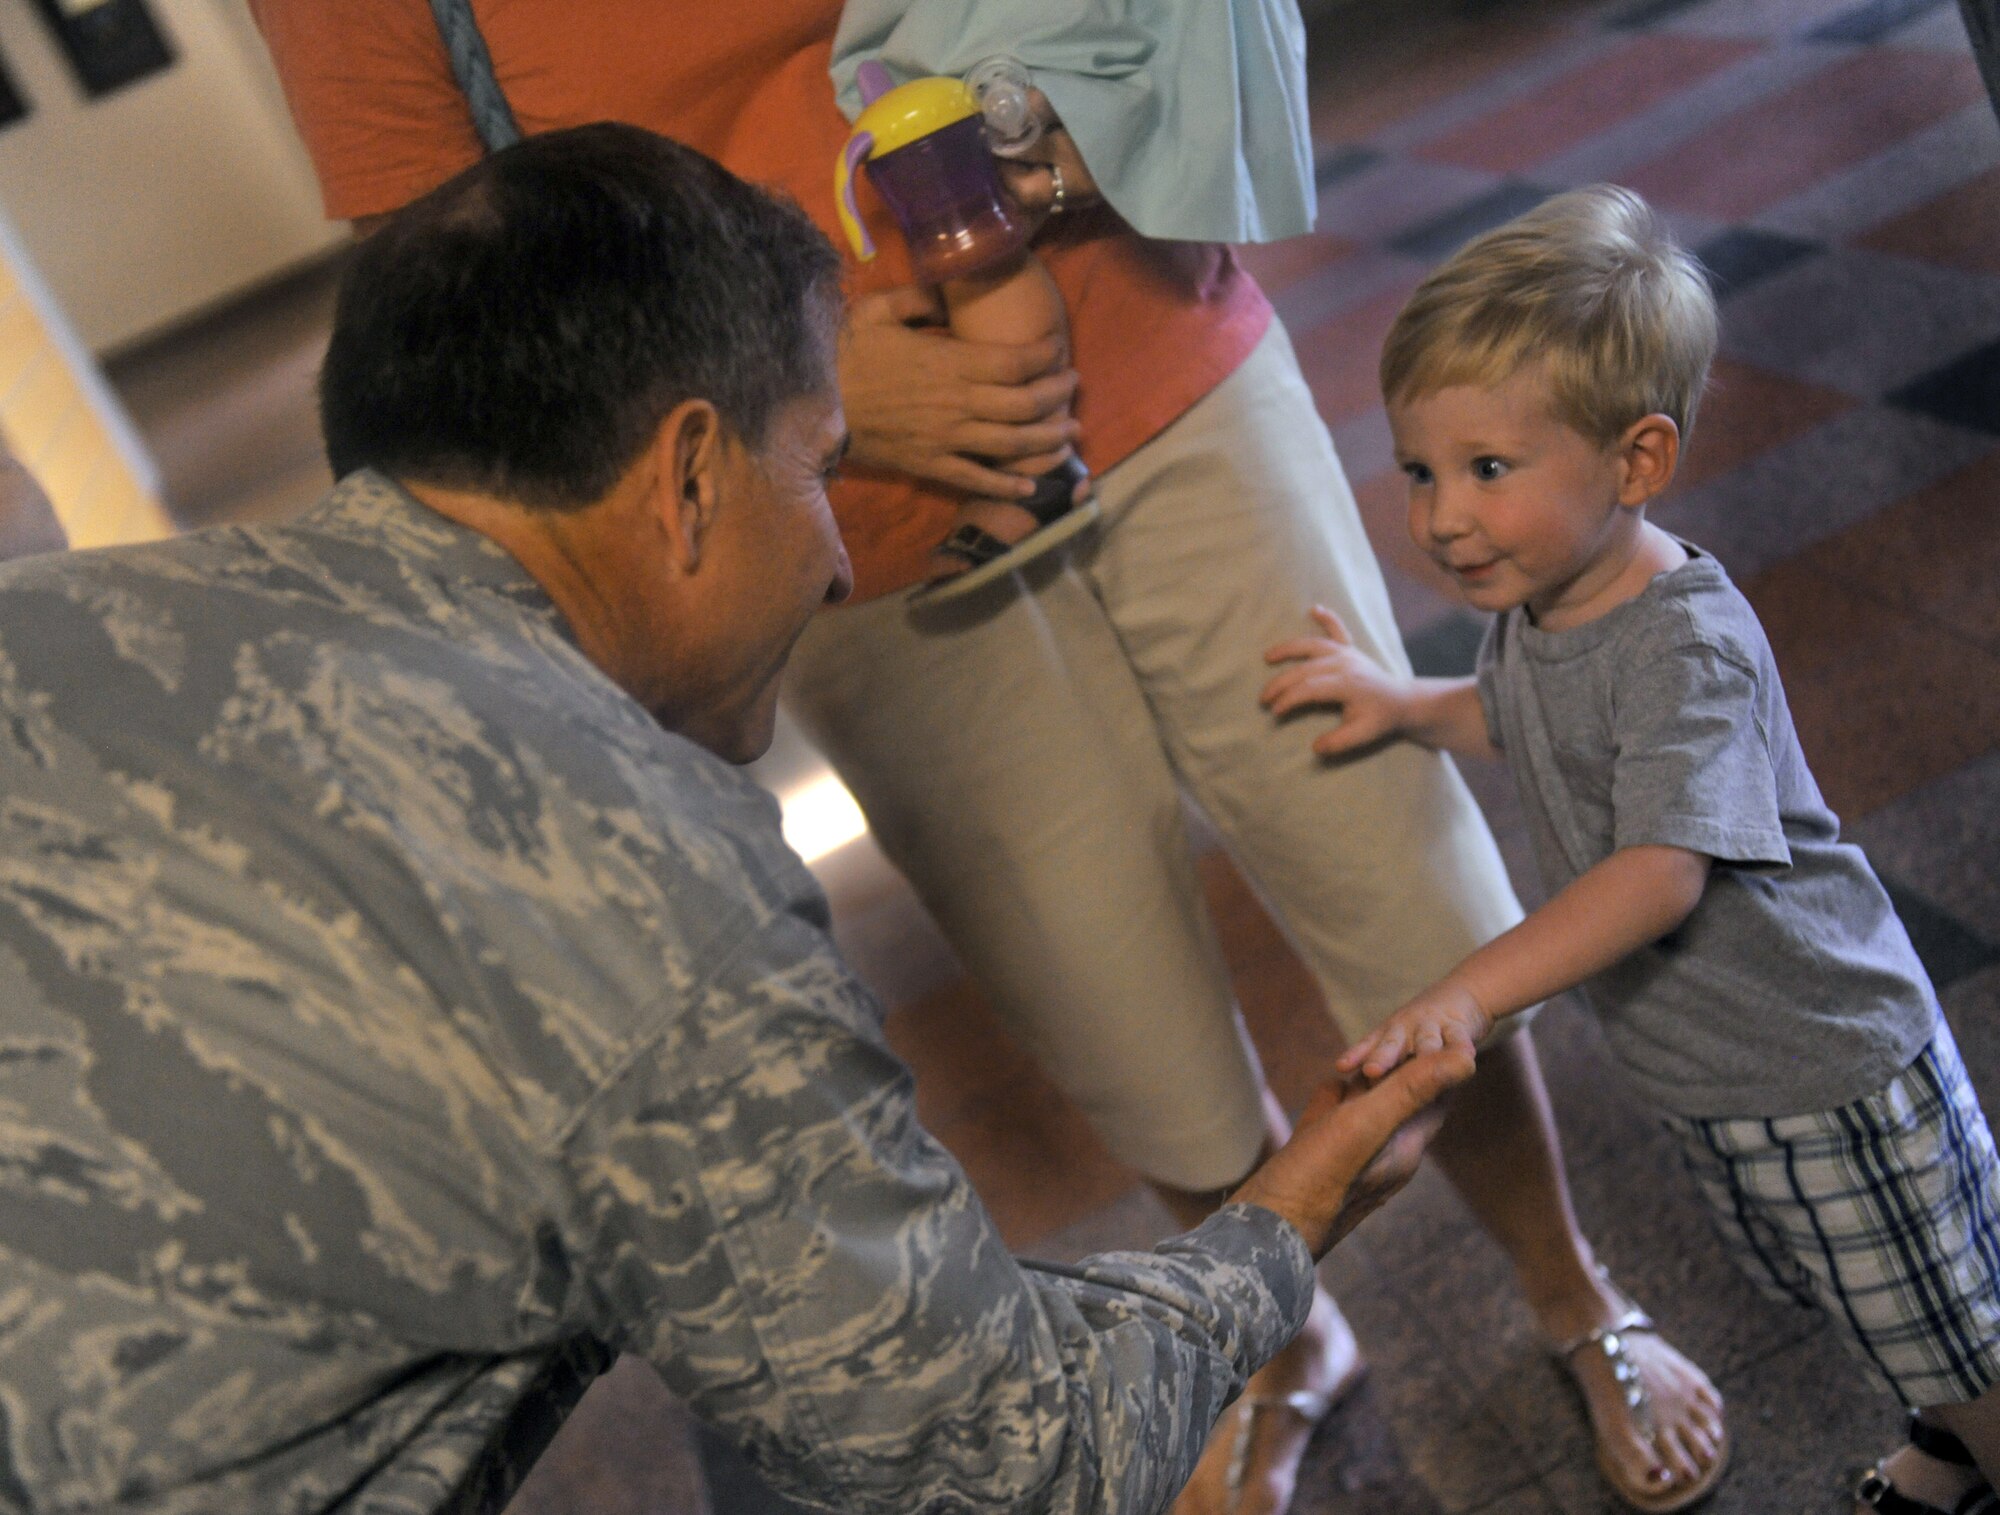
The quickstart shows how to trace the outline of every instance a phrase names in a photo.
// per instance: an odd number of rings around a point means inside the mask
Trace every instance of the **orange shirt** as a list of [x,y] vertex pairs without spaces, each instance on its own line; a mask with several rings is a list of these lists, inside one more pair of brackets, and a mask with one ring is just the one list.
[[[712,155],[745,179],[783,189],[845,250],[834,209],[833,164],[851,128],[837,108],[827,70],[840,0],[477,0],[475,10],[502,88],[525,134],[610,118],[648,127]],[[393,210],[474,162],[483,153],[425,0],[251,0],[333,217],[349,218]],[[1100,472],[1132,453],[1235,369],[1267,328],[1271,307],[1225,247],[1148,242],[1120,228],[1086,240],[1046,239],[1038,245],[1065,298],[1080,389],[1076,405],[1084,461]],[[834,486],[833,502],[855,569],[857,599],[888,592],[920,579],[930,549],[952,525],[953,495],[909,480],[852,470]],[[859,199],[881,254],[870,264],[850,263],[849,292],[857,295],[910,281],[910,270],[892,219],[864,182]]]

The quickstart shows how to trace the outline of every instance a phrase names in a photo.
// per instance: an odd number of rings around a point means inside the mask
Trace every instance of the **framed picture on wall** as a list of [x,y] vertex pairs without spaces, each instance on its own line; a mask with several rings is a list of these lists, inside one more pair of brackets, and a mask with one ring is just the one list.
[[36,8],[55,36],[83,90],[91,97],[99,97],[167,68],[174,62],[174,52],[144,0],[33,0]]
[[10,125],[24,118],[29,112],[30,106],[12,76],[4,57],[0,55],[0,129]]

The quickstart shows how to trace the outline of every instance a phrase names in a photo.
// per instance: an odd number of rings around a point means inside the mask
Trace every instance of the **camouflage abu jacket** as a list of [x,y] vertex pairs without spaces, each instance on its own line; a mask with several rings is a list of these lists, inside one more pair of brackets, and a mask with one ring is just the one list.
[[779,837],[774,803],[737,771],[661,729],[575,649],[545,595],[504,552],[364,473],[291,527],[212,530],[166,544],[25,561],[0,571],[0,1511],[433,1512],[497,1487],[488,1452],[561,1370],[634,1351],[790,1492],[849,1510],[1156,1510],[1168,1502],[1226,1399],[1303,1319],[1312,1274],[1298,1236],[1266,1211],[1235,1207],[1181,1242],[1061,1270],[1013,1261],[955,1163],[915,1124],[909,1075],[881,1040],[878,1007],[833,952],[822,894]]

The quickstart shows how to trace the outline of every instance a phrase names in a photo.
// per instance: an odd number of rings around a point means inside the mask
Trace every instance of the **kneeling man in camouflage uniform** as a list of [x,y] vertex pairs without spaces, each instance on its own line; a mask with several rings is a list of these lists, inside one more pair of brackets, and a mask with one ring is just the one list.
[[839,309],[837,257],[804,217],[696,155],[635,129],[602,125],[530,139],[414,204],[362,246],[345,280],[322,390],[337,489],[299,521],[10,565],[0,587],[0,1511],[425,1512],[496,1505],[576,1390],[617,1351],[637,1353],[786,1491],[847,1510],[1160,1510],[1187,1475],[1219,1410],[1304,1319],[1316,1255],[1409,1172],[1428,1130],[1415,1116],[1471,1065],[1440,1054],[1365,1094],[1327,1090],[1294,1139],[1201,1229],[1156,1248],[1056,1270],[1011,1259],[958,1167],[915,1122],[909,1076],[881,1038],[880,1009],[834,953],[823,896],[780,838],[775,805],[734,767],[768,744],[779,672],[804,622],[849,583],[823,487],[845,440],[832,363]]

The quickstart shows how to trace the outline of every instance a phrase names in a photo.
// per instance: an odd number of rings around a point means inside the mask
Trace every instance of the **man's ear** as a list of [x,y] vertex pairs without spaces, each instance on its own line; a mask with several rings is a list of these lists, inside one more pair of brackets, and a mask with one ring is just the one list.
[[654,456],[657,484],[655,504],[660,522],[671,541],[675,559],[686,573],[698,569],[721,496],[727,437],[715,406],[705,399],[690,399],[676,406],[664,417],[654,442]]
[[1619,441],[1620,460],[1624,467],[1619,503],[1628,507],[1642,506],[1663,492],[1669,485],[1677,468],[1681,432],[1673,419],[1662,412],[1644,416],[1625,430]]

